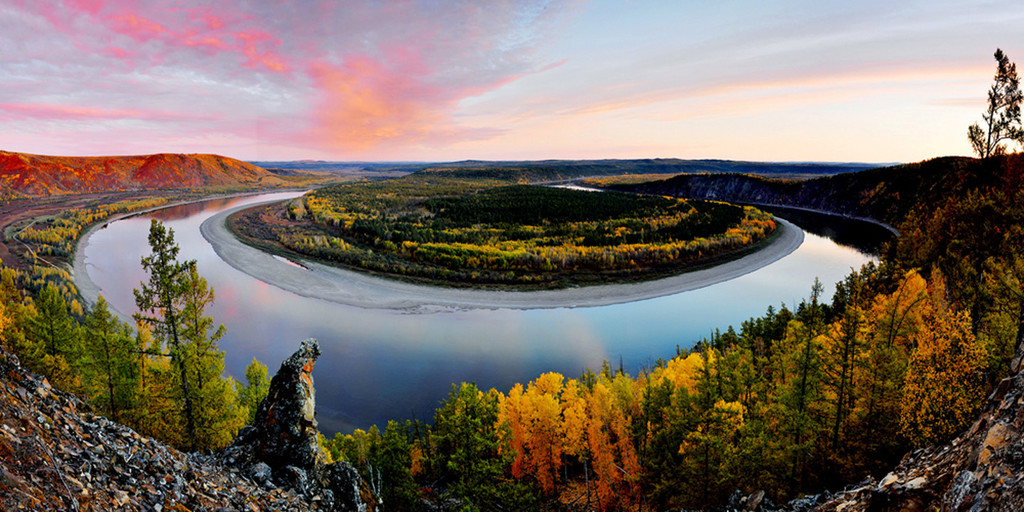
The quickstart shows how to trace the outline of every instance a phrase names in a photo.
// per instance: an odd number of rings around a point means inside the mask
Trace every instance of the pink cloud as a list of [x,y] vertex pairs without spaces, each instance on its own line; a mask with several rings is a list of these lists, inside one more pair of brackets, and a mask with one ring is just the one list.
[[281,41],[263,32],[253,31],[232,34],[234,38],[239,41],[238,50],[249,59],[243,65],[250,67],[257,67],[261,65],[271,71],[282,72],[291,70],[282,57],[269,50],[261,50],[257,47],[263,47],[270,46],[275,47],[280,46]]
[[[338,154],[396,148],[403,143],[421,147],[494,136],[496,130],[464,125],[455,115],[462,100],[489,92],[544,67],[532,53],[538,18],[563,8],[541,9],[531,1],[496,3],[483,8],[473,2],[432,5],[410,0],[383,3],[327,2],[302,10],[269,2],[215,2],[198,8],[183,7],[175,0],[140,2],[133,0],[63,0],[56,9],[26,0],[11,0],[37,22],[53,25],[45,35],[59,42],[44,49],[57,48],[52,59],[54,65],[82,55],[81,70],[55,72],[47,84],[50,94],[34,96],[29,87],[19,98],[24,105],[0,104],[0,117],[48,120],[154,119],[163,115],[151,108],[189,113],[190,108],[215,113],[220,123],[199,128],[265,144],[291,144]],[[125,103],[123,94],[138,94],[137,102]],[[143,110],[121,109],[126,104]]]
[[[281,44],[281,39],[267,32],[264,25],[266,20],[238,11],[230,5],[216,4],[224,13],[214,12],[210,8],[198,9],[183,9],[160,3],[139,3],[129,0],[117,0],[105,2],[97,0],[67,0],[61,8],[53,8],[34,2],[16,1],[26,9],[42,17],[84,51],[99,52],[111,47],[125,47],[122,37],[138,43],[157,43],[132,63],[163,63],[166,57],[182,51],[198,51],[208,58],[223,54],[236,56],[238,64],[246,68],[282,73],[290,71],[289,59],[277,51]],[[91,36],[83,30],[84,26],[96,31]],[[186,54],[174,61],[188,61],[190,56]],[[192,60],[201,66],[203,62]]]
[[[131,109],[108,109],[56,104],[22,104],[0,103],[0,117],[11,119],[19,119],[43,121],[76,120],[105,120],[128,119],[165,120],[172,119],[181,119],[185,117],[176,113],[160,111]],[[192,116],[188,119],[197,119]]]
[[0,104],[0,113],[6,113],[12,117],[30,118],[36,120],[94,119],[113,119],[143,117],[143,112],[135,110],[111,110],[51,104]]
[[325,63],[313,63],[309,71],[323,97],[316,115],[317,125],[315,137],[324,144],[352,151],[366,150],[386,141],[416,141],[431,137],[446,124],[444,113],[450,100],[444,98],[442,90],[417,81],[416,76],[403,73],[399,70],[390,69],[383,63],[364,56],[353,56],[346,59],[342,66],[335,66]]
[[133,13],[127,13],[112,18],[113,26],[112,28],[120,33],[127,35],[139,41],[144,41],[158,37],[170,35],[169,31],[163,26],[146,18]]

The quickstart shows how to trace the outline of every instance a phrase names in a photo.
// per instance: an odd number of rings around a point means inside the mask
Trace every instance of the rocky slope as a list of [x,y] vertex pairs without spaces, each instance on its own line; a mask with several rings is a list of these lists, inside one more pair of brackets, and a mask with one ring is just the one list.
[[192,154],[158,154],[142,156],[71,157],[46,156],[0,151],[0,193],[7,195],[47,196],[67,193],[96,192],[117,190],[179,188],[218,185],[273,185],[282,183],[280,178],[257,166],[218,155]]
[[941,510],[953,512],[1002,511],[1024,511],[1024,399],[1024,375],[1021,371],[1024,351],[1019,351],[1012,364],[1015,375],[1003,380],[989,397],[986,410],[970,429],[946,445],[935,446],[909,453],[896,468],[878,481],[868,480],[840,494],[815,509],[822,512],[913,511]]
[[[292,465],[271,467],[257,455],[245,459],[246,467],[235,462],[251,443],[275,445],[298,451],[299,444],[314,450],[307,438],[292,437],[290,443],[253,436],[251,426],[249,436],[218,457],[182,453],[90,412],[88,406],[75,397],[51,387],[45,379],[23,369],[14,356],[0,349],[0,510],[125,510],[132,511],[269,510],[308,511],[319,510],[362,511],[367,509],[359,494],[361,482],[350,465],[313,465],[291,460]],[[300,389],[307,401],[279,392],[279,400],[267,400],[261,407],[265,422],[275,423],[274,418],[306,418],[314,404],[311,371],[315,357],[309,357],[316,345],[305,343],[299,355],[289,359],[272,382],[272,389]],[[302,485],[290,485],[285,476],[296,478],[304,475],[327,476],[302,480]],[[277,433],[294,431],[284,425]],[[338,492],[355,489],[355,495]]]

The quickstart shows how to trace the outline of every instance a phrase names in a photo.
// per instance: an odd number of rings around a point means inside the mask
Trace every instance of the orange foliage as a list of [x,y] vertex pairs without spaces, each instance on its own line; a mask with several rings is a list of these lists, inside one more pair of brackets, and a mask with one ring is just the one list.
[[283,183],[279,178],[257,166],[223,156],[203,154],[160,154],[141,156],[79,157],[47,156],[0,151],[0,190],[34,196],[44,196],[68,193],[97,192],[130,189],[174,188],[219,185],[275,185]]

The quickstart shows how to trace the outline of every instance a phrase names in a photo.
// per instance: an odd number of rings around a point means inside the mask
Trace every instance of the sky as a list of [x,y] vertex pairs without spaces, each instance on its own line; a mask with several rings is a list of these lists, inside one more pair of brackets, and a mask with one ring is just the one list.
[[1024,3],[1019,0],[831,1],[705,0],[267,1],[0,0],[0,149],[38,154],[91,156],[159,153],[215,153],[246,160],[425,161],[632,158],[713,158],[762,161],[909,162],[947,155],[970,155],[966,127],[980,119],[995,70],[994,51],[1001,47],[1013,61],[1024,61]]

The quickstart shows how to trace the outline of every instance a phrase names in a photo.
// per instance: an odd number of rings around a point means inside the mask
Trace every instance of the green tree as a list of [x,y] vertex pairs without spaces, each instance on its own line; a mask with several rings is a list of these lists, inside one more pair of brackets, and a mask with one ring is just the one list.
[[975,123],[969,127],[968,136],[974,150],[982,159],[1004,154],[1006,150],[1004,140],[1024,144],[1024,130],[1021,123],[1021,104],[1023,97],[1019,85],[1019,78],[1015,66],[1001,50],[997,49],[994,55],[997,62],[997,70],[994,81],[988,93],[988,108],[982,116],[984,128]]
[[408,421],[403,427],[394,421],[389,421],[383,434],[373,448],[373,459],[377,475],[379,495],[383,504],[390,510],[414,510],[419,508],[418,487],[413,479],[411,451],[412,424]]
[[133,407],[138,389],[139,369],[135,359],[138,352],[130,327],[114,317],[105,298],[100,295],[95,306],[88,313],[83,338],[83,365],[84,387],[89,400],[109,414],[114,421],[123,422],[123,413]]
[[269,392],[270,380],[268,369],[266,365],[254,358],[245,371],[246,385],[238,389],[238,399],[239,405],[246,408],[248,412],[247,417],[247,423],[252,424],[254,420],[257,409],[259,405]]
[[181,336],[183,343],[190,382],[188,388],[193,392],[193,402],[196,406],[196,448],[203,450],[214,449],[229,443],[234,434],[245,422],[247,410],[239,405],[236,383],[231,379],[226,380],[221,377],[224,370],[224,352],[219,349],[217,342],[227,332],[223,325],[214,326],[213,319],[205,314],[205,309],[214,302],[215,294],[203,277],[199,275],[195,263],[191,261],[182,277]]
[[74,393],[79,391],[80,383],[77,368],[80,356],[79,333],[77,324],[69,314],[67,305],[60,293],[51,283],[40,291],[35,315],[31,317],[31,324],[25,345],[28,357],[28,366],[49,377],[52,383],[61,389]]
[[174,240],[173,230],[167,229],[158,219],[152,219],[148,240],[152,254],[141,258],[142,268],[151,275],[148,283],[140,283],[140,289],[133,290],[138,311],[135,315],[136,321],[150,326],[154,335],[164,341],[172,364],[179,374],[178,383],[180,396],[183,401],[183,411],[186,429],[186,437],[193,451],[196,446],[196,423],[193,396],[188,375],[185,347],[181,335],[181,319],[183,286],[183,277],[196,262],[192,261],[181,262],[177,261],[179,249]]
[[55,356],[63,356],[70,364],[78,355],[78,334],[74,320],[68,312],[67,304],[53,284],[49,284],[40,291],[37,307],[37,314],[33,320],[32,335],[43,355]]
[[498,393],[494,390],[485,394],[473,384],[464,383],[460,386],[454,385],[443,407],[436,411],[432,433],[435,448],[431,465],[438,473],[439,479],[447,485],[453,498],[465,500],[464,510],[487,510],[505,508],[512,510],[536,509],[528,503],[534,497],[516,482],[506,478],[505,469],[511,465],[511,458],[507,451],[502,451],[496,426],[498,418]]
[[205,314],[205,308],[213,302],[214,296],[205,279],[199,275],[194,260],[177,261],[179,249],[174,240],[173,232],[154,218],[150,228],[149,239],[152,255],[142,257],[142,266],[150,275],[149,283],[140,283],[141,288],[134,291],[139,312],[134,316],[139,323],[149,327],[158,341],[157,352],[169,357],[173,374],[173,386],[182,405],[181,415],[185,428],[184,441],[191,450],[209,450],[226,444],[245,418],[244,409],[238,406],[234,381],[222,379],[224,353],[217,348],[216,342],[224,333],[223,325],[213,329],[213,320]]

